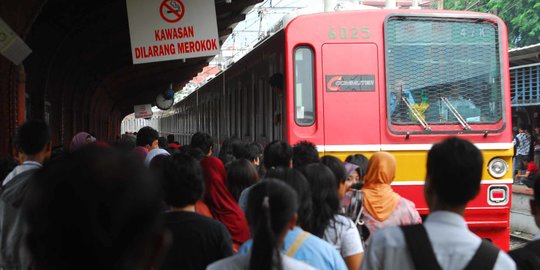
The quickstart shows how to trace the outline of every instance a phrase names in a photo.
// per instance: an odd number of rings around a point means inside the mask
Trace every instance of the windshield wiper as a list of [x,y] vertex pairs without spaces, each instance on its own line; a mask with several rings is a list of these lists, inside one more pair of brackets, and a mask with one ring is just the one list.
[[402,98],[402,99],[405,104],[411,112],[416,119],[422,126],[425,129],[423,130],[431,131],[431,128],[424,118],[421,113],[417,112],[419,111],[411,105],[407,98],[403,97]]
[[441,97],[442,103],[443,103],[447,106],[451,113],[455,116],[459,123],[463,126],[464,130],[471,130],[471,128],[470,126],[463,117],[457,110],[449,101],[448,98],[444,97]]

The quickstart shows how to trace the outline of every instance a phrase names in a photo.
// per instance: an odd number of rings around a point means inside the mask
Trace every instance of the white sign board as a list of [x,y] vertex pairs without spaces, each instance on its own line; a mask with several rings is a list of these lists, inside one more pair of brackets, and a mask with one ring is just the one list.
[[32,51],[16,33],[0,18],[0,53],[3,55],[16,65],[19,65]]
[[126,0],[131,42],[133,64],[173,60],[216,55],[219,51],[219,41],[217,31],[217,24],[214,0]]
[[151,118],[153,114],[151,104],[144,104],[142,105],[135,105],[134,108],[135,118]]

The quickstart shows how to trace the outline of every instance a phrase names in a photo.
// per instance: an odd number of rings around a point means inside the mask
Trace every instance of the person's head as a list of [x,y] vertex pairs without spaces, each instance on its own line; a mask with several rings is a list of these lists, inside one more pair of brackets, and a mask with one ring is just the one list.
[[[293,228],[296,224],[297,198],[296,192],[286,184],[278,180],[272,179],[267,179],[257,184],[251,189],[246,210],[246,216],[252,233],[253,243],[249,267],[250,270],[260,269],[265,270],[276,269],[276,265],[281,265],[281,257],[280,253],[282,242],[288,230]],[[277,261],[273,259],[277,256]]]
[[116,144],[116,147],[122,150],[127,151],[132,151],[136,146],[136,141],[135,137],[130,134],[123,134]]
[[48,125],[44,121],[32,119],[27,121],[21,126],[18,128],[17,133],[15,139],[15,144],[18,151],[28,158],[33,159],[38,159],[41,163],[49,159],[51,154],[51,150],[50,133]]
[[359,170],[359,166],[356,166],[358,165],[346,162],[345,161],[344,165],[346,173],[346,177],[347,177],[346,181],[346,185],[347,189],[351,187],[354,184],[360,182],[360,177],[358,172]]
[[86,145],[89,144],[96,142],[96,138],[94,137],[90,134],[86,132],[78,132],[72,139],[69,150],[72,152],[77,150]]
[[382,185],[380,184],[390,185],[393,181],[395,177],[397,163],[395,157],[389,153],[385,152],[375,152],[369,161],[366,177],[364,179],[365,184],[363,188],[370,188],[371,186]]
[[186,146],[182,146],[179,150],[179,153],[184,153],[200,161],[201,160],[207,156],[202,152],[202,150],[201,149],[192,147],[189,145],[184,145]]
[[242,158],[232,161],[227,168],[227,174],[228,172],[227,181],[227,187],[235,200],[238,201],[241,193],[244,189],[256,183],[259,179],[257,171],[253,164],[246,159]]
[[27,231],[26,244],[37,269],[149,269],[156,266],[164,241],[164,233],[160,220],[160,201],[157,184],[143,167],[131,157],[105,148],[90,146],[68,154],[48,163],[36,174],[23,206],[23,215],[27,222]]
[[361,182],[365,176],[367,172],[367,168],[369,163],[369,159],[362,154],[355,154],[353,155],[349,155],[345,160],[345,162],[351,163],[357,165],[358,167],[356,170],[360,179]]
[[303,173],[307,179],[311,189],[313,209],[310,221],[305,227],[306,230],[319,237],[323,236],[324,232],[330,221],[338,213],[340,201],[339,201],[335,177],[331,170],[326,165],[319,163],[312,163],[302,168]]
[[246,145],[246,155],[244,158],[248,159],[250,162],[256,166],[260,166],[260,159],[262,156],[262,151],[263,151],[262,147],[259,143],[255,142],[252,142]]
[[169,134],[168,136],[167,134],[167,143],[170,144],[175,143],[175,138],[173,134]]
[[230,137],[228,138],[227,138],[223,141],[219,150],[218,158],[219,156],[220,160],[222,156],[229,155],[233,155],[233,146],[237,144],[241,144],[241,140],[237,137]]
[[150,151],[150,150],[159,148],[158,140],[159,136],[159,134],[156,130],[151,127],[147,126],[146,126],[142,128],[137,132],[136,141],[136,145],[144,147]]
[[248,154],[247,151],[247,143],[242,141],[238,141],[232,145],[232,152],[233,156],[237,159],[244,158],[246,158]]
[[204,183],[202,169],[198,161],[192,157],[186,154],[176,154],[165,162],[160,174],[158,171],[159,178],[163,192],[164,201],[169,207],[181,208],[195,204],[202,197],[204,190]]
[[521,133],[525,132],[527,129],[526,125],[522,124],[521,124],[518,129],[518,132]]
[[333,156],[327,155],[321,158],[321,163],[327,166],[334,174],[339,198],[343,198],[347,189],[351,186],[352,182],[347,184],[347,177],[346,170],[342,161]]
[[299,171],[295,169],[286,167],[278,167],[268,171],[265,177],[268,178],[279,179],[287,184],[295,190],[298,196],[298,212],[297,226],[303,227],[308,223],[311,217],[312,207],[311,189],[307,180],[303,174]]
[[278,167],[290,167],[291,165],[292,153],[292,149],[288,143],[279,140],[275,140],[268,144],[265,148],[263,152],[263,163],[267,170],[273,167],[277,168]]
[[164,137],[159,137],[158,140],[158,147],[162,149],[165,149],[167,146],[167,139]]
[[190,144],[191,147],[200,149],[206,156],[211,156],[213,152],[213,141],[212,137],[208,134],[203,132],[197,132],[192,136]]
[[301,141],[293,146],[293,155],[292,159],[294,168],[300,168],[305,166],[309,164],[319,162],[319,154],[315,145],[308,141]]
[[428,153],[427,164],[427,172],[424,190],[424,194],[430,210],[446,210],[463,211],[467,203],[473,199],[479,193],[482,173],[483,159],[481,152],[469,141],[453,137],[434,145]]

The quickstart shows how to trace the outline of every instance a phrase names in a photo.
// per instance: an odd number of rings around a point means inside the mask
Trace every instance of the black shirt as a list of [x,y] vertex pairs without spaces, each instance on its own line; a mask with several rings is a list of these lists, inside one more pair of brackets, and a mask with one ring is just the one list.
[[193,212],[176,211],[172,212],[168,212],[164,214],[165,225],[172,233],[173,242],[159,269],[204,269],[213,262],[232,255],[232,243],[230,234],[222,223]]

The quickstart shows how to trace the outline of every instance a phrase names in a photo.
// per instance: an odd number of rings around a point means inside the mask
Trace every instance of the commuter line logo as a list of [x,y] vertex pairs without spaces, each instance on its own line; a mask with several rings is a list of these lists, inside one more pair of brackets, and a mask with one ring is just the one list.
[[171,23],[175,23],[179,21],[183,18],[185,12],[185,8],[183,3],[179,0],[163,0],[160,6],[160,16],[167,22]]

